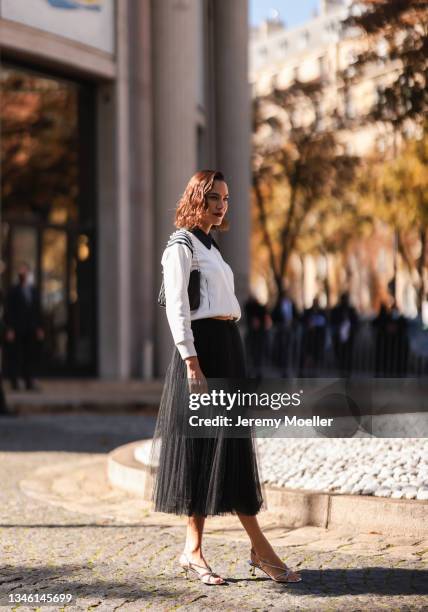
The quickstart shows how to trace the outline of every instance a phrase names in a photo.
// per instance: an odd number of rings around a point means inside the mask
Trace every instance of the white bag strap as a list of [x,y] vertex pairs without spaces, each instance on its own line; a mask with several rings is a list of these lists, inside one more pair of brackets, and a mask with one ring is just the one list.
[[196,249],[195,243],[193,239],[193,233],[187,230],[184,230],[188,236],[189,236],[192,243],[193,249],[193,254],[195,261],[197,269],[200,271],[200,267]]

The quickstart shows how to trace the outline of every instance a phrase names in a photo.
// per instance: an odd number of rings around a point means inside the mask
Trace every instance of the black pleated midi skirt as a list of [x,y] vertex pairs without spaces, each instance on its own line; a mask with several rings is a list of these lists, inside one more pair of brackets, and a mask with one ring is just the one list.
[[[186,364],[179,354],[178,349],[174,347],[172,358],[167,370],[155,430],[152,449],[156,449],[158,468],[155,477],[152,500],[156,511],[190,516],[194,514],[207,516],[240,513],[250,515],[256,515],[264,504],[255,443],[252,435],[241,438],[226,437],[220,429],[214,438],[194,438],[183,435],[183,422],[189,416],[188,407],[189,396]],[[244,378],[246,371],[243,346],[237,325],[234,321],[207,318],[191,321],[195,346],[201,368],[206,378]]]

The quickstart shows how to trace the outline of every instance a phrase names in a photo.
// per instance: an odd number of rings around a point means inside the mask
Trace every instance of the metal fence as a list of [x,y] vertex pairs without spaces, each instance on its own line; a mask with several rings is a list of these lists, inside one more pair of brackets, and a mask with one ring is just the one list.
[[348,341],[342,343],[332,326],[328,324],[322,328],[308,329],[300,322],[296,322],[290,327],[275,325],[268,329],[247,331],[244,335],[249,376],[310,377],[350,376],[377,377],[422,377],[428,375],[428,330],[424,330],[418,320],[409,320],[402,317],[396,322],[392,321],[383,326],[378,326],[374,320],[361,320]]

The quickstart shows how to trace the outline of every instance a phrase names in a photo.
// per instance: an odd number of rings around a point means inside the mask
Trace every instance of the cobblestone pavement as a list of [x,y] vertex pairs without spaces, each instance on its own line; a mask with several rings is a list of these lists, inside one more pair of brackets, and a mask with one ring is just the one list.
[[[302,583],[285,585],[275,584],[259,572],[254,579],[247,570],[248,544],[235,516],[208,519],[204,553],[214,569],[229,580],[226,586],[207,586],[196,580],[186,581],[177,569],[177,559],[183,543],[184,518],[151,512],[149,506],[137,498],[110,488],[105,476],[106,450],[122,436],[121,443],[141,437],[142,428],[151,426],[128,415],[117,420],[97,417],[93,419],[56,415],[50,419],[34,417],[0,422],[0,606],[7,610],[37,610],[36,606],[11,604],[9,597],[16,594],[69,593],[74,597],[71,605],[40,606],[41,610],[165,610],[279,610],[338,610],[347,612],[369,610],[428,610],[428,540],[407,535],[404,524],[402,537],[390,537],[386,534],[334,531],[311,527],[289,530],[282,524],[280,515],[263,512],[260,518],[266,532],[284,560],[301,569]],[[79,434],[85,452],[77,452]]]

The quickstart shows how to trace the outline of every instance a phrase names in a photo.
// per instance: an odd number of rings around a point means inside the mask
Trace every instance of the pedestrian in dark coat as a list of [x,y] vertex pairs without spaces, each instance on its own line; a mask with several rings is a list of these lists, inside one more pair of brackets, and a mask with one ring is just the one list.
[[35,388],[34,379],[34,365],[37,342],[43,340],[44,336],[43,332],[39,294],[35,286],[29,282],[30,267],[26,264],[21,264],[18,270],[18,282],[11,287],[6,295],[4,320],[5,324],[5,340],[7,369],[13,390],[19,388],[18,379],[22,377],[28,390]]

